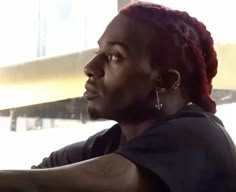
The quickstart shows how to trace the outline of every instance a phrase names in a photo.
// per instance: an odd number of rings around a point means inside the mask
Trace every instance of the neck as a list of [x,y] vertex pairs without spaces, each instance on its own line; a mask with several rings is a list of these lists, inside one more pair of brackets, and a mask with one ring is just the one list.
[[123,119],[123,121],[117,121],[119,124],[123,133],[128,141],[136,137],[140,136],[143,132],[151,127],[155,123],[159,123],[165,119],[165,117],[167,117],[174,114],[187,105],[188,103],[187,101],[183,99],[179,99],[176,103],[174,98],[170,98],[172,99],[171,101],[173,102],[167,102],[163,103],[163,109],[159,112],[158,113],[152,112],[148,114],[155,114],[147,116],[150,118],[144,118],[141,120],[142,119],[137,117],[134,119],[140,119],[140,121],[132,121],[132,119],[127,120]]
[[120,122],[119,124],[121,128],[121,129],[125,136],[127,140],[128,141],[134,138],[139,136],[146,130],[152,126],[156,121],[156,119],[149,119],[151,120],[141,121],[143,122],[129,123],[124,123]]

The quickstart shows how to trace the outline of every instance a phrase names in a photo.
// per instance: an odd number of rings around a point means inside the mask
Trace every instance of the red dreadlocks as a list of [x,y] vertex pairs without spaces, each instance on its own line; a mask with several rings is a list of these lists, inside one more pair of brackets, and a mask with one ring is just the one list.
[[[187,92],[188,96],[192,102],[202,107],[205,111],[215,113],[216,111],[216,102],[211,98],[212,84],[212,80],[217,72],[217,65],[218,63],[215,51],[213,45],[213,40],[210,33],[206,28],[204,24],[192,17],[186,12],[175,10],[159,5],[151,3],[138,2],[127,7],[121,10],[120,13],[134,19],[138,22],[141,22],[148,27],[150,27],[157,31],[157,38],[151,42],[150,49],[150,55],[152,63],[156,63],[164,69],[176,68],[181,73],[182,79],[181,83]],[[160,35],[162,35],[161,41],[160,39]]]

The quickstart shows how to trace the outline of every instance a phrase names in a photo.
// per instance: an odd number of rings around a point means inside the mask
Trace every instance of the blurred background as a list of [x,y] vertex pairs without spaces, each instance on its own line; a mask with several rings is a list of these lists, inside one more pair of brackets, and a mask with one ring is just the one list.
[[[83,67],[93,56],[97,45],[97,41],[103,32],[106,26],[122,7],[138,0],[20,0],[1,0],[0,5],[0,23],[1,27],[0,36],[0,148],[1,155],[0,169],[27,169],[41,161],[43,157],[48,156],[51,152],[69,144],[86,139],[99,130],[111,127],[116,122],[103,120],[91,121],[87,112],[86,101],[81,97],[84,90],[84,83],[86,79],[83,73]],[[232,25],[232,19],[236,17],[234,9],[234,0],[220,0],[216,1],[194,0],[146,0],[189,12],[193,16],[204,22],[214,39],[219,61],[219,67],[218,74],[214,81],[214,89],[212,95],[217,100],[217,114],[223,121],[232,138],[236,143],[236,79],[235,75],[236,69],[236,34],[236,25]]]

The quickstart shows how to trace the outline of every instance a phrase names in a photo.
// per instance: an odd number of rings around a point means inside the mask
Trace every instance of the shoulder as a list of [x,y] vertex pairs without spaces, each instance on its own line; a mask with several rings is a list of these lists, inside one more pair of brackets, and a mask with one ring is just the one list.
[[108,143],[108,140],[113,140],[114,138],[118,138],[120,136],[121,132],[120,126],[117,124],[113,125],[111,128],[105,129],[104,129],[89,137],[86,142],[86,145],[90,145],[95,143],[96,141],[96,143],[103,142],[107,141]]
[[188,132],[203,135],[205,132],[205,134],[209,134],[211,132],[218,132],[221,136],[222,134],[222,130],[225,130],[224,126],[221,120],[213,114],[212,113],[208,113],[204,111],[199,107],[195,105],[191,105],[180,111],[166,120],[159,128],[155,129],[156,131],[160,130],[164,130],[167,132],[169,131],[175,133],[181,133],[182,131],[188,133]]
[[[231,175],[235,174],[236,169],[235,164],[236,160],[235,155],[236,154],[235,147],[232,140],[225,130],[220,120],[212,114],[208,114],[196,106],[190,106],[171,117],[160,125],[156,125],[145,131],[142,135],[131,140],[124,145],[121,146],[117,152],[136,164],[146,168],[158,176],[174,191],[184,191],[180,183],[184,184],[184,188],[192,189],[192,191],[197,191],[201,185],[210,188],[216,186],[225,185],[234,177]],[[233,182],[230,182],[226,185],[229,185]]]
[[115,125],[108,129],[105,129],[88,138],[89,139],[85,142],[84,149],[84,155],[85,159],[88,159],[111,153],[117,149],[120,143],[121,131],[120,126],[117,124],[115,124]]
[[195,105],[191,105],[176,114],[165,122],[160,126],[157,126],[149,130],[146,134],[152,134],[160,136],[160,135],[165,138],[172,141],[176,146],[186,147],[186,143],[188,146],[204,148],[204,149],[212,151],[214,149],[223,150],[227,151],[232,150],[229,148],[235,148],[232,140],[229,135],[225,129],[223,124],[220,119],[215,116],[214,114],[208,113],[204,111],[199,107]]

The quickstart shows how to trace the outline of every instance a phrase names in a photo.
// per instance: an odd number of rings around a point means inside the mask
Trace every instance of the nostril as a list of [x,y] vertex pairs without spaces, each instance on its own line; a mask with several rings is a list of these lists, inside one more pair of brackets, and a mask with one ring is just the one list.
[[86,67],[84,67],[84,71],[85,75],[89,77],[93,75],[90,70]]

